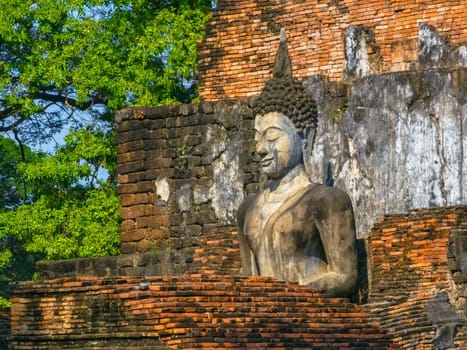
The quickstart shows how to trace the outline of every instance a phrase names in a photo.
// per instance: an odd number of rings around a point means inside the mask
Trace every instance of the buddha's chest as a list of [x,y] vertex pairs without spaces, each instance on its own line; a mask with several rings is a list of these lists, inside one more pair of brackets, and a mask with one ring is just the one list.
[[254,250],[294,251],[306,250],[314,240],[319,239],[319,234],[315,226],[314,220],[306,203],[299,202],[289,206],[285,203],[256,203],[248,216],[244,231],[251,248]]

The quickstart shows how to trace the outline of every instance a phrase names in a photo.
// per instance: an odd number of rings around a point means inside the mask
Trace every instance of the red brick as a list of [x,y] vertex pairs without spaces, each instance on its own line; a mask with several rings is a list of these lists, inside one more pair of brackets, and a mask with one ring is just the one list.
[[[216,100],[249,96],[257,94],[263,86],[266,79],[271,77],[273,63],[278,44],[278,33],[269,29],[268,23],[280,23],[288,35],[288,44],[295,75],[300,78],[316,74],[323,74],[333,81],[341,81],[344,67],[343,34],[346,27],[350,25],[365,25],[373,29],[380,51],[382,62],[381,72],[391,72],[409,69],[411,63],[417,59],[417,51],[418,23],[425,22],[435,26],[441,34],[450,38],[450,42],[454,47],[467,41],[467,33],[464,29],[467,12],[465,4],[454,9],[458,3],[439,0],[427,2],[413,2],[406,0],[397,2],[377,1],[371,3],[348,0],[339,1],[339,7],[317,2],[301,2],[290,0],[283,2],[256,2],[249,0],[219,1],[217,10],[213,14],[204,39],[198,43],[198,55],[200,78],[200,97],[205,100]],[[338,8],[347,8],[339,12]],[[211,64],[214,59],[218,64]]]

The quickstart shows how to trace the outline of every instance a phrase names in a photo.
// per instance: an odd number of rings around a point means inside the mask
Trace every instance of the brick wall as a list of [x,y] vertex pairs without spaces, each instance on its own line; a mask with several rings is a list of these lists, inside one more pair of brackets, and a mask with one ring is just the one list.
[[193,273],[176,276],[154,277],[78,277],[20,283],[14,287],[11,311],[11,344],[14,349],[60,349],[64,348],[95,349],[103,348],[130,349],[136,345],[142,348],[192,348],[204,346],[214,348],[242,348],[246,347],[289,349],[292,343],[296,348],[322,347],[350,349],[355,348],[394,349],[382,328],[400,348],[432,350],[437,323],[428,315],[427,306],[441,292],[446,292],[450,297],[441,311],[451,307],[457,312],[459,328],[454,338],[455,349],[463,349],[467,343],[465,258],[467,246],[451,247],[455,242],[459,245],[467,235],[467,206],[458,206],[417,210],[404,214],[386,216],[374,227],[368,240],[370,284],[368,302],[360,307],[345,299],[327,298],[306,288],[275,281],[266,277],[245,278],[232,275],[231,264],[238,267],[238,244],[235,231],[224,228],[196,249],[193,258]]
[[252,154],[254,148],[251,124],[252,120],[251,110],[245,102],[225,102],[150,108],[134,108],[119,112],[117,129],[118,155],[118,179],[122,221],[121,246],[122,254],[185,250],[190,257],[194,248],[200,246],[200,239],[222,227],[235,226],[235,213],[246,191],[255,191],[259,176]]
[[458,348],[460,349],[467,344],[467,329],[465,309],[465,299],[467,295],[465,284],[455,286],[448,262],[447,251],[450,235],[454,232],[462,231],[467,233],[467,206],[462,207],[436,208],[412,211],[406,214],[385,216],[373,229],[369,237],[369,272],[370,276],[369,301],[365,308],[404,348],[417,349],[433,349],[432,339],[434,335],[433,323],[429,318],[425,310],[427,303],[439,293],[445,291],[450,294],[450,302],[457,310],[460,316],[463,314],[464,322],[456,338]]
[[[282,308],[289,313],[284,322],[294,317],[293,310],[302,309],[302,302],[320,307],[309,311],[313,313],[324,311],[341,315],[342,311],[327,308],[336,301],[304,300],[305,296],[295,292],[305,293],[309,297],[316,297],[315,293],[300,287],[286,285],[268,278],[246,279],[238,277],[239,268],[238,247],[235,230],[225,227],[202,238],[199,247],[195,248],[189,274],[169,277],[90,277],[64,278],[23,283],[15,286],[11,318],[14,349],[95,348],[108,348],[129,349],[136,344],[142,348],[166,348],[167,343],[182,349],[187,339],[187,347],[204,341],[190,335],[221,330],[221,333],[210,334],[209,346],[221,348],[238,341],[237,347],[250,340],[263,344],[263,336],[258,334],[259,330],[249,329],[240,335],[232,335],[238,325],[236,312],[250,314],[251,309],[244,309],[247,299],[249,308],[252,296],[264,304],[261,317],[268,319]],[[467,237],[467,206],[416,210],[405,214],[385,216],[372,230],[368,243],[370,284],[368,302],[357,315],[353,313],[339,323],[343,329],[355,331],[353,317],[364,312],[370,321],[381,326],[403,348],[432,350],[435,326],[425,310],[428,303],[440,292],[448,292],[450,303],[464,319],[455,337],[456,348],[462,349],[467,342],[467,330],[465,322],[467,293],[465,267],[466,247],[458,237]],[[190,315],[204,315],[205,311],[198,302],[209,295],[219,299],[208,299],[216,305],[230,308],[228,313],[222,312],[222,320],[215,319],[207,326],[203,323],[189,325],[190,331],[180,330],[187,328],[186,318],[177,320],[190,310]],[[141,262],[126,272],[155,274],[150,270],[165,262],[144,260],[144,255],[121,257],[125,259],[142,258]],[[172,302],[178,297],[176,304],[167,304],[178,309],[172,320],[158,313],[165,297]],[[7,310],[0,310],[0,344],[9,335]],[[161,324],[166,335],[163,342],[159,342],[159,333],[149,332],[148,324]],[[228,302],[234,303],[232,307],[222,299],[225,291],[238,291],[243,298],[243,305],[229,293]],[[319,336],[315,334],[300,336],[293,333],[284,337],[297,340],[297,344]],[[135,305],[135,314],[126,312],[122,304]],[[76,262],[78,276],[83,273],[82,260]],[[146,318],[152,309],[157,316],[149,322]],[[309,321],[300,313],[299,322],[315,322]],[[327,325],[326,332],[335,332],[334,326]],[[272,325],[261,323],[263,331]],[[378,342],[385,338],[377,332]],[[257,324],[259,319],[250,319],[250,323]],[[255,304],[253,310],[259,312],[259,304]],[[288,307],[278,301],[288,300]],[[180,337],[184,339],[182,345],[177,345]],[[256,285],[259,289],[249,288],[251,284]],[[236,325],[233,330],[228,328],[232,323]],[[324,342],[334,338],[322,337]],[[148,293],[146,284],[149,280],[150,287]],[[456,241],[459,247],[451,248]],[[281,327],[273,322],[272,327]]]
[[306,288],[275,281],[270,278],[258,277],[243,278],[208,274],[193,274],[176,277],[149,277],[144,279],[134,277],[61,279],[42,282],[26,282],[16,287],[12,300],[11,319],[11,345],[13,349],[150,349],[191,349],[200,348],[223,349],[227,348],[238,349],[252,348],[297,349],[323,348],[330,349],[399,349],[378,326],[369,322],[367,317],[358,306],[340,298],[328,298]]
[[263,86],[265,81],[271,77],[274,58],[278,45],[279,31],[281,27],[286,29],[294,73],[299,78],[320,74],[327,76],[331,80],[341,80],[345,65],[344,40],[344,31],[351,25],[362,25],[368,27],[374,34],[377,50],[381,60],[379,67],[379,72],[390,72],[406,70],[418,59],[418,38],[419,24],[425,22],[437,28],[441,35],[450,38],[450,43],[454,48],[467,40],[467,29],[466,25],[467,11],[467,0],[401,1],[371,0],[365,1],[342,0],[338,1],[306,0],[262,0],[258,1],[242,0],[220,0],[207,27],[205,39],[198,45],[198,54],[201,98],[208,100],[249,96],[257,94]]
[[[312,181],[324,183],[328,167],[331,163],[336,186],[350,194],[355,210],[358,237],[366,237],[374,222],[385,213],[402,212],[421,207],[465,204],[467,186],[463,153],[463,130],[467,130],[467,125],[462,113],[467,86],[467,68],[410,71],[366,77],[348,84],[312,79],[305,80],[306,89],[317,102],[319,114],[318,133],[312,158],[309,165]],[[258,190],[260,176],[254,154],[255,149],[251,98],[218,102],[203,102],[199,104],[149,108],[130,108],[118,113],[117,135],[118,147],[118,175],[122,223],[121,229],[122,254],[167,252],[180,254],[182,264],[193,255],[194,249],[201,247],[200,239],[224,227],[234,228],[236,210],[246,195]]]
[[146,276],[179,275],[187,272],[198,273],[202,271],[209,272],[215,272],[219,274],[230,274],[236,276],[240,275],[241,263],[236,228],[229,226],[210,226],[204,228],[203,234],[197,237],[193,247],[176,249],[170,247],[153,251],[109,257],[71,259],[58,261],[40,261],[35,265],[39,280],[48,280],[66,277],[93,276],[99,277],[122,276]]

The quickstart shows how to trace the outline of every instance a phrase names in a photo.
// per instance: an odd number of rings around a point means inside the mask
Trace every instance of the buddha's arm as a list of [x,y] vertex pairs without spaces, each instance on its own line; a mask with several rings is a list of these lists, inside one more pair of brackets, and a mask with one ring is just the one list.
[[258,270],[256,266],[256,259],[253,252],[250,247],[248,240],[244,233],[244,227],[246,214],[248,209],[253,202],[253,197],[248,197],[241,205],[238,210],[237,215],[238,238],[239,244],[242,267],[242,273],[247,276],[254,275],[258,275]]
[[256,264],[256,260],[254,255],[247,241],[247,239],[240,228],[239,230],[238,237],[239,243],[241,260],[242,264],[242,274],[246,276],[258,275]]
[[328,265],[329,272],[322,275],[311,283],[310,282],[309,286],[336,296],[346,296],[352,293],[355,287],[357,279],[357,254],[354,218],[351,202],[349,198],[344,192],[334,188],[328,188],[327,193],[317,213],[316,224],[319,230]]

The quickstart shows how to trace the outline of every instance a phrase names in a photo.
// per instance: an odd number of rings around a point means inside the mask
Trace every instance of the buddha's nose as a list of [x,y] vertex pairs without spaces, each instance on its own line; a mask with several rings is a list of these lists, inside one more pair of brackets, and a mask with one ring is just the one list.
[[266,148],[263,142],[258,142],[257,144],[256,151],[258,155],[262,157],[264,156],[268,153]]

